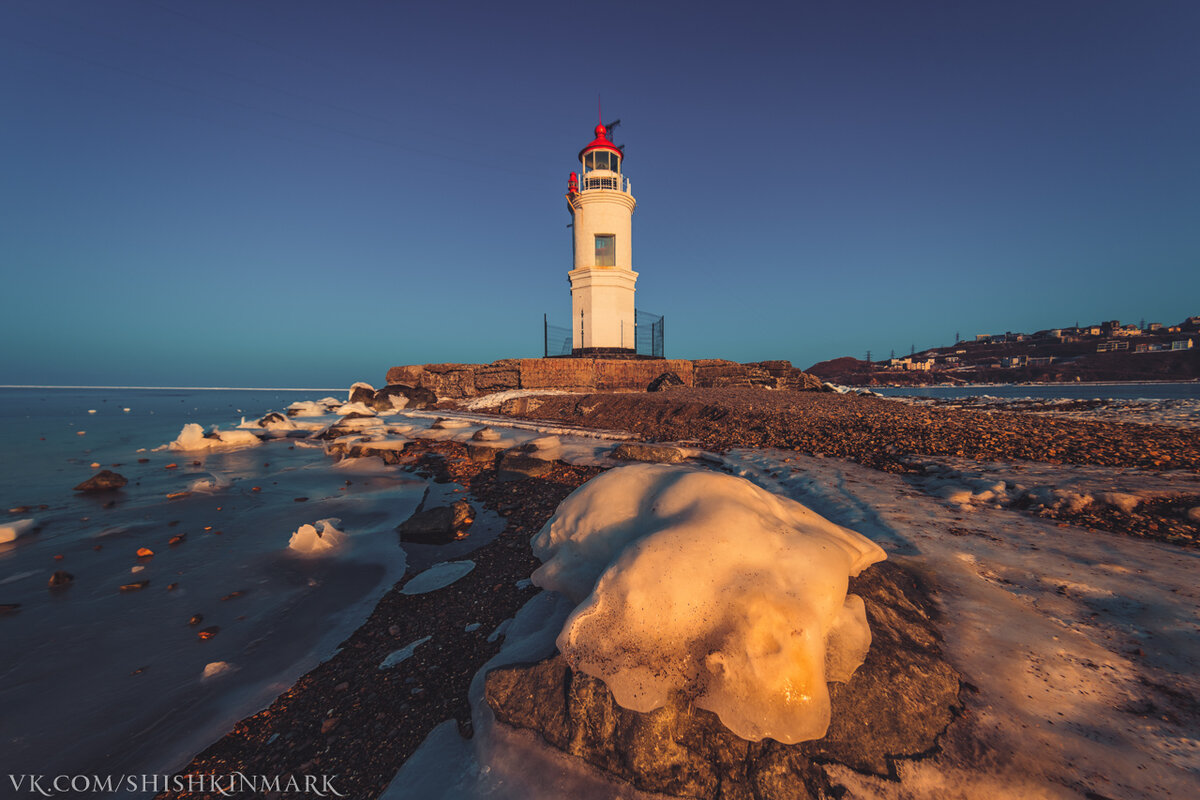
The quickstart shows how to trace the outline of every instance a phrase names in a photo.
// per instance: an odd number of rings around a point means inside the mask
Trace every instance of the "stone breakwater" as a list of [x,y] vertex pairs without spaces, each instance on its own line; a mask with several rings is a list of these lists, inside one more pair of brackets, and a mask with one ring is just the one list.
[[454,363],[395,366],[388,370],[386,380],[389,385],[401,385],[433,391],[440,398],[458,399],[511,390],[552,389],[581,392],[596,391],[645,391],[651,382],[665,373],[674,373],[685,387],[708,388],[750,387],[801,390],[822,390],[823,381],[794,367],[786,360],[756,362],[741,364],[727,360],[559,358],[507,359],[485,364],[458,364]]

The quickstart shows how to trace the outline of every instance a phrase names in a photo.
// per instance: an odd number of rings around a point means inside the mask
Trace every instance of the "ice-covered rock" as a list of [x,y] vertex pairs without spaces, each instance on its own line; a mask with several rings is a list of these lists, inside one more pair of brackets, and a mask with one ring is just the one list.
[[0,523],[0,544],[12,542],[32,532],[35,526],[35,520],[31,518],[25,519],[13,520]]
[[289,549],[304,555],[322,555],[330,552],[341,546],[346,535],[335,526],[341,523],[338,518],[329,518],[316,521],[313,525],[304,524],[292,535],[289,541]]
[[661,465],[637,465],[609,471],[588,482],[560,504],[553,517],[533,539],[534,553],[545,562],[533,575],[535,585],[562,593],[579,603],[558,637],[558,646],[572,668],[603,680],[622,707],[648,713],[680,694],[713,713],[740,738],[790,743],[823,737],[831,719],[826,677],[845,681],[863,660],[871,640],[861,600],[847,594],[848,579],[887,556],[878,545],[789,499],[774,495],[743,479],[709,471]]
[[232,663],[224,661],[209,662],[202,671],[201,681],[206,682],[220,676],[237,670],[237,667]]
[[[322,416],[330,412],[327,407],[322,401],[296,401],[288,406],[286,410],[288,417],[313,417]],[[340,401],[334,400],[335,404],[340,405]]]
[[213,428],[207,435],[201,425],[194,423],[184,425],[178,438],[168,445],[169,449],[175,451],[193,451],[235,449],[254,446],[261,444],[259,437],[247,430],[238,429],[223,431]]
[[366,404],[371,402],[376,392],[375,388],[369,384],[364,382],[355,382],[350,387],[347,400],[348,403],[361,403]]
[[338,406],[333,412],[342,417],[353,414],[364,417],[375,417],[376,411],[362,402],[352,402]]

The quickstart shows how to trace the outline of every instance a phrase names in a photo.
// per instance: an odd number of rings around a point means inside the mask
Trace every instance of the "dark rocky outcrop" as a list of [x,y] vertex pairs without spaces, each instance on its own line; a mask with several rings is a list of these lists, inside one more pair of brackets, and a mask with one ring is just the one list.
[[572,671],[560,654],[534,665],[495,669],[486,678],[485,697],[501,723],[535,732],[553,746],[582,759],[640,789],[685,798],[776,800],[827,796],[832,787],[820,764],[833,761],[866,773],[895,777],[895,760],[929,752],[958,709],[959,676],[942,658],[932,601],[909,573],[885,561],[852,580],[850,589],[864,599],[874,639],[866,660],[846,684],[829,683],[833,718],[825,738],[786,746],[770,740],[748,742],[727,731],[715,715],[680,701],[644,715],[619,707],[602,681]]
[[686,459],[681,449],[668,445],[625,442],[618,445],[611,453],[612,459],[656,463],[679,463]]
[[404,397],[407,401],[404,407],[410,410],[418,410],[432,408],[438,403],[438,395],[430,389],[414,385],[398,384],[389,384],[376,391],[367,403],[371,407],[378,412],[391,411],[394,407],[392,397]]
[[126,485],[129,481],[123,476],[110,470],[105,469],[75,487],[74,491],[87,492],[94,492],[111,491],[119,489]]
[[357,383],[352,388],[350,392],[348,402],[351,403],[359,403],[370,404],[373,398],[376,393],[373,387],[362,383]]
[[279,412],[269,412],[256,422],[259,427],[266,428],[273,424],[284,424],[288,422],[288,416]]
[[676,373],[668,371],[661,374],[648,384],[646,390],[649,392],[655,392],[664,391],[674,386],[685,386],[684,381]]
[[465,500],[460,499],[448,506],[441,506],[417,511],[407,520],[397,527],[401,541],[435,545],[444,544],[468,536],[467,532],[476,517],[475,509]]

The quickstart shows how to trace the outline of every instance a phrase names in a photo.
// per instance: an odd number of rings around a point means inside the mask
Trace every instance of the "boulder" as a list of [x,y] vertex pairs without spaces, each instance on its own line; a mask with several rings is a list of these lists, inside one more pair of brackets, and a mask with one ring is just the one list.
[[879,777],[895,775],[895,760],[927,754],[958,712],[959,675],[942,657],[939,634],[932,620],[936,612],[931,599],[911,575],[891,562],[882,562],[850,581],[850,590],[864,599],[874,641],[864,663],[846,683],[829,683],[833,718],[824,738],[786,746],[769,739],[754,743],[735,736],[710,712],[692,706],[682,698],[644,715],[618,706],[603,681],[572,671],[560,654],[536,664],[495,669],[485,677],[485,698],[500,723],[534,732],[552,746],[581,759],[640,790],[690,798],[802,798],[826,796],[832,787],[820,765],[833,762]]
[[515,449],[510,449],[503,452],[497,466],[497,479],[501,481],[510,481],[541,477],[551,472],[554,467],[553,462],[541,459]]
[[475,463],[493,465],[501,451],[502,447],[485,443],[470,442],[466,445],[468,458]]
[[368,384],[360,382],[356,382],[351,386],[347,403],[360,403],[369,404],[374,396],[375,392],[374,388]]
[[611,453],[612,458],[620,460],[656,463],[678,463],[685,460],[685,455],[680,449],[672,446],[655,444],[634,443],[626,442],[618,445]]
[[425,544],[444,544],[468,536],[467,531],[473,522],[476,514],[475,510],[466,500],[460,499],[451,505],[419,510],[397,527],[401,541]]
[[677,386],[685,386],[684,381],[676,373],[668,371],[661,374],[648,384],[646,391],[651,392],[659,392]]
[[115,472],[105,469],[73,488],[75,491],[86,492],[92,492],[111,491],[119,489],[129,483],[125,477]]
[[376,412],[386,412],[394,409],[395,405],[392,401],[392,397],[403,397],[406,402],[402,405],[406,409],[417,410],[431,408],[437,404],[438,400],[437,394],[426,388],[402,384],[389,384],[375,392],[368,403]]

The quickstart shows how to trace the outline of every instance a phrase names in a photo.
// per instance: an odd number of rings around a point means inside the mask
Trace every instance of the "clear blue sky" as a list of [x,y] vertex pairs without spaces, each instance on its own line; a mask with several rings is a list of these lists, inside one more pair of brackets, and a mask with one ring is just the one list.
[[789,359],[801,367],[832,357],[946,344],[956,334],[1026,330],[1108,319],[1176,322],[1200,309],[1200,2],[1001,2],[609,3],[180,2],[6,0],[0,6],[0,383],[310,386],[381,380],[388,365],[540,355],[543,312],[565,324],[569,311],[566,177],[596,123],[597,94],[627,153],[626,171],[638,200],[633,243],[639,308],[666,315],[668,356]]

